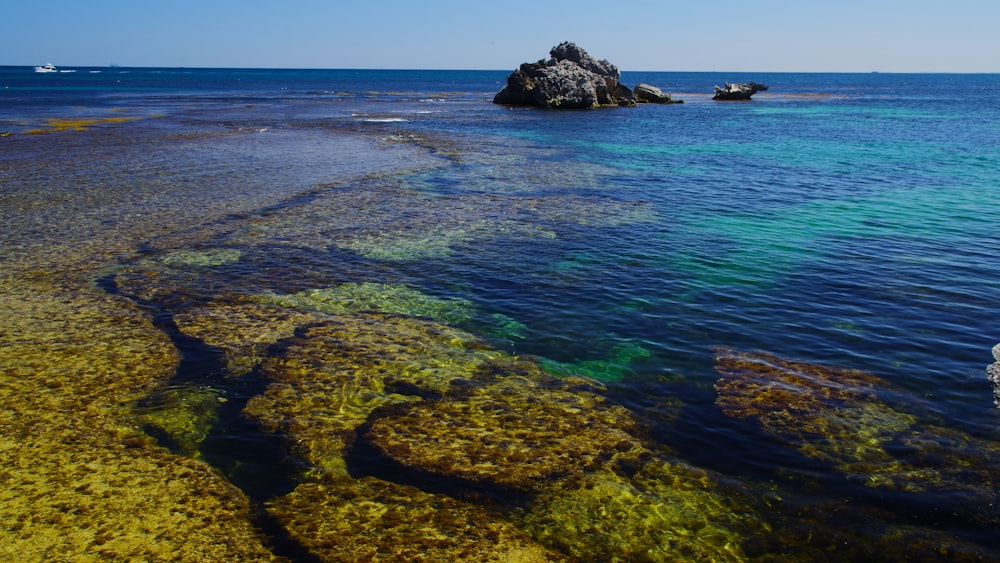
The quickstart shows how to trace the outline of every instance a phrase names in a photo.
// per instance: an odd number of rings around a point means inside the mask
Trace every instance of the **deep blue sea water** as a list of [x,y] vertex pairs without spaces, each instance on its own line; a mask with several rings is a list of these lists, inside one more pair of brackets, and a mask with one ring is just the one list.
[[[622,82],[655,84],[685,104],[565,112],[506,108],[490,103],[509,71],[285,70],[78,68],[72,73],[35,74],[30,68],[0,67],[0,132],[0,164],[35,158],[62,162],[36,178],[7,175],[1,188],[8,197],[20,190],[59,189],[52,169],[103,176],[91,183],[117,195],[130,182],[151,181],[146,169],[73,158],[79,136],[135,135],[132,157],[157,154],[158,181],[190,187],[172,190],[168,208],[237,194],[246,210],[260,196],[260,213],[309,207],[299,196],[364,171],[370,160],[395,158],[369,148],[340,152],[329,138],[346,133],[413,141],[422,152],[410,171],[394,179],[417,197],[441,202],[432,208],[387,201],[377,229],[402,229],[424,245],[349,255],[292,236],[245,252],[271,253],[266,261],[248,261],[229,276],[248,276],[271,291],[289,291],[344,279],[406,284],[436,297],[468,300],[476,313],[455,323],[505,351],[538,357],[554,373],[582,373],[605,381],[611,398],[641,412],[656,411],[669,397],[684,403],[680,422],[663,425],[659,438],[686,459],[727,474],[766,481],[794,468],[780,446],[715,409],[716,347],[766,352],[794,360],[869,372],[915,397],[929,420],[994,444],[999,418],[984,371],[1000,335],[1000,96],[1000,75],[624,72]],[[220,130],[247,130],[261,133],[173,154],[164,137]],[[712,102],[712,85],[753,80],[771,87],[747,103]],[[116,118],[138,118],[126,123],[96,123],[83,132],[67,131],[21,139],[60,120]],[[287,274],[310,252],[310,277]],[[108,179],[106,167],[132,170],[132,178]],[[234,234],[212,243],[235,248],[246,241]],[[166,251],[167,242],[145,240],[146,252]]]

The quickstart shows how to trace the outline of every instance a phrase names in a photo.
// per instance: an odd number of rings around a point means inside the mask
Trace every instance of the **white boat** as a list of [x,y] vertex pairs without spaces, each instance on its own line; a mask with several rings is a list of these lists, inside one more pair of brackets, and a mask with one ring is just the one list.
[[42,66],[35,66],[33,71],[41,73],[57,72],[57,68],[51,63],[47,63],[46,65]]

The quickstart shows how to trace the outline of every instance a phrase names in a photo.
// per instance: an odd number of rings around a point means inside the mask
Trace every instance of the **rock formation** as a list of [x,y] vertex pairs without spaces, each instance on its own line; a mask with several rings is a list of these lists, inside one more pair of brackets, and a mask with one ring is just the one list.
[[665,94],[657,87],[641,83],[634,88],[634,95],[637,103],[656,103],[660,104],[679,103],[683,103],[683,101],[676,101],[672,100],[670,94]]
[[995,405],[1000,409],[1000,344],[998,344],[992,348],[992,351],[995,361],[987,367],[987,374],[989,379],[993,385],[993,393]]
[[714,100],[750,100],[752,95],[759,91],[767,91],[769,86],[754,82],[740,83],[733,84],[729,83],[725,83],[723,89],[715,85],[715,91]]
[[605,60],[598,61],[573,43],[563,42],[550,51],[551,58],[533,63],[525,63],[508,77],[507,84],[494,98],[494,103],[508,105],[568,109],[582,109],[607,106],[634,106],[636,101],[631,89],[620,83],[620,72],[616,66]]

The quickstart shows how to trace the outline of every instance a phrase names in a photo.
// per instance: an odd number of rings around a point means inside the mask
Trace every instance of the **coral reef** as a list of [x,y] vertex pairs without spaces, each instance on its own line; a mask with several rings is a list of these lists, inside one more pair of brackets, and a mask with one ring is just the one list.
[[568,560],[562,554],[539,544],[523,531],[487,508],[462,502],[443,495],[428,494],[414,487],[390,483],[369,477],[357,480],[327,478],[302,483],[291,493],[268,503],[268,511],[313,555],[324,561],[465,561],[542,563]]

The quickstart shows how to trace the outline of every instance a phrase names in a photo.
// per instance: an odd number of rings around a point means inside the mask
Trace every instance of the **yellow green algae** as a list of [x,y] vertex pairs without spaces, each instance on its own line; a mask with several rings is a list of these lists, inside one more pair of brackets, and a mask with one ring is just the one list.
[[323,315],[312,312],[302,312],[284,307],[247,302],[228,303],[211,302],[202,306],[186,309],[172,318],[181,333],[195,338],[224,352],[227,371],[232,376],[238,377],[245,375],[261,364],[267,354],[267,348],[282,339],[293,336],[296,328],[322,319]]
[[[466,558],[493,560],[629,560],[674,561],[690,553],[702,554],[704,560],[735,561],[750,525],[734,526],[747,516],[736,512],[713,487],[710,474],[666,460],[647,447],[641,423],[625,408],[606,402],[596,381],[573,377],[559,379],[547,375],[536,362],[488,349],[470,334],[427,319],[380,314],[349,314],[305,326],[273,348],[261,371],[273,383],[247,404],[244,414],[260,421],[265,429],[285,436],[293,452],[313,466],[293,493],[267,502],[268,511],[284,524],[289,534],[325,561],[387,557],[422,560]],[[395,465],[390,473],[403,481],[395,484],[372,476],[351,477],[348,458],[358,447]],[[434,495],[405,485],[405,480],[430,476],[453,491]],[[480,497],[475,491],[491,491],[496,498],[535,498],[515,510]],[[428,554],[415,557],[414,545]]]
[[499,374],[494,382],[461,387],[461,391],[440,399],[417,402],[386,410],[369,422],[364,440],[382,454],[405,468],[442,475],[459,482],[533,493],[551,482],[576,478],[604,464],[612,463],[620,457],[631,458],[643,454],[643,442],[638,438],[637,422],[625,408],[605,403],[602,397],[574,382],[536,377],[540,371],[533,375]]
[[263,374],[271,383],[263,394],[251,398],[244,413],[260,422],[265,429],[285,435],[291,443],[292,450],[317,468],[339,474],[345,473],[344,448],[352,442],[355,430],[364,423],[376,408],[389,404],[421,400],[420,394],[444,394],[458,378],[472,378],[487,368],[490,358],[500,353],[481,349],[476,339],[463,331],[421,319],[379,314],[340,315],[302,328],[295,337],[282,342],[284,353],[267,357],[262,367]]
[[538,496],[524,517],[525,528],[543,543],[557,547],[575,560],[610,561],[744,561],[748,559],[741,546],[750,530],[764,531],[746,507],[739,507],[725,494],[716,491],[709,474],[680,463],[658,460],[647,463],[636,477],[628,478],[617,472],[604,470],[586,475],[577,488],[553,488]]
[[143,399],[133,408],[137,422],[146,433],[158,439],[163,445],[176,452],[191,456],[197,456],[200,445],[207,437],[212,427],[218,420],[218,407],[225,399],[220,390],[208,386],[186,384],[188,385],[171,385],[158,389]]
[[444,495],[430,494],[415,487],[388,482],[369,477],[358,479],[342,479],[327,477],[300,484],[292,493],[266,503],[268,511],[312,554],[323,561],[474,561],[516,563],[539,563],[569,561],[566,556],[539,543],[513,523],[500,517],[488,508]]
[[37,134],[52,133],[68,131],[83,131],[96,125],[118,124],[143,119],[142,117],[117,116],[115,117],[64,118],[46,118],[42,126],[38,128],[26,130],[22,134]]
[[9,561],[186,560],[219,561],[272,559],[250,522],[250,508],[243,494],[208,465],[162,450],[130,421],[127,406],[172,374],[178,360],[174,348],[137,307],[90,289],[75,290],[46,284],[37,279],[5,278],[0,290],[0,305],[6,313],[0,336],[3,368],[0,372],[0,514],[0,558]]
[[162,259],[165,264],[183,266],[200,266],[204,267],[228,265],[238,262],[242,254],[241,250],[235,249],[228,248],[224,249],[216,249],[199,251],[193,250],[178,250],[167,253]]
[[357,283],[352,282],[325,288],[305,290],[294,294],[261,294],[255,298],[263,303],[302,310],[336,314],[355,312],[378,312],[427,317],[444,322],[459,323],[472,317],[475,311],[470,301],[459,298],[442,298],[431,296],[405,285],[367,282]]
[[[991,510],[1000,480],[1000,447],[993,443],[976,439],[960,431],[936,426],[903,409],[906,395],[887,382],[869,373],[790,360],[762,352],[741,352],[721,347],[717,352],[716,366],[722,377],[715,385],[718,406],[730,417],[756,420],[765,432],[788,444],[806,456],[829,464],[848,478],[874,488],[933,496],[935,502],[958,516],[977,522],[997,522]],[[896,396],[900,405],[895,406],[886,402],[885,395]]]
[[[204,185],[205,197],[192,205],[189,185],[169,180],[184,172],[184,156],[194,146],[208,147],[198,136],[163,145],[138,144],[132,135],[106,134],[107,129],[87,127],[73,135],[18,135],[10,140],[45,156],[18,159],[13,151],[5,155],[0,212],[0,310],[4,310],[0,341],[0,560],[21,562],[86,561],[279,561],[257,531],[248,498],[219,472],[199,459],[172,453],[142,432],[132,406],[173,378],[179,359],[177,350],[161,329],[153,325],[149,309],[96,287],[92,280],[117,262],[135,255],[142,241],[164,236],[190,243],[190,226],[278,202],[287,197],[249,186],[253,199],[214,189],[219,177]],[[225,134],[211,143],[213,151],[231,141]],[[90,173],[80,175],[80,159],[88,160]]]

